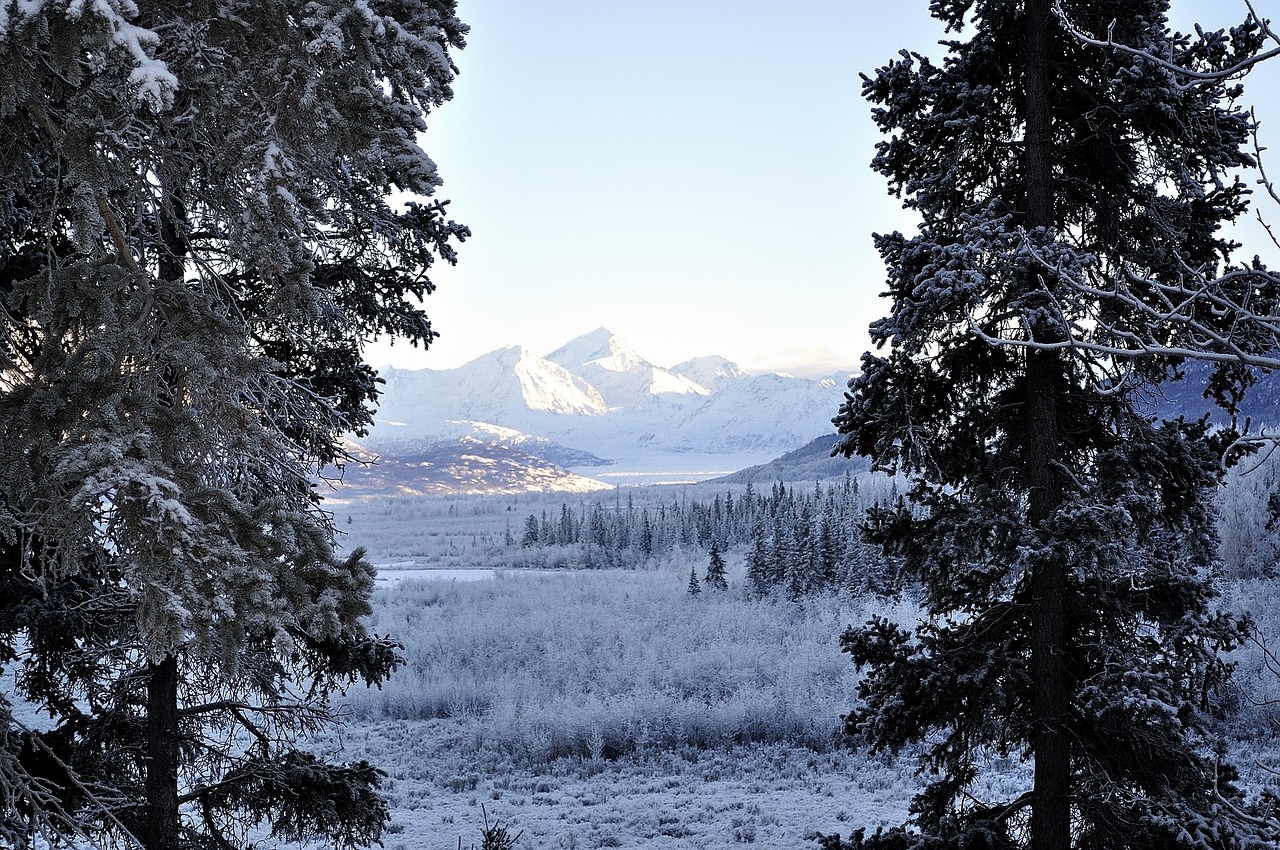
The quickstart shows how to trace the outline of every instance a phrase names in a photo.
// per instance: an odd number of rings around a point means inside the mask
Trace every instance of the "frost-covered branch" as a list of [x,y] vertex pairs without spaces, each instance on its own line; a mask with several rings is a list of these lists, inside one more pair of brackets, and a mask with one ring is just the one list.
[[[33,775],[15,756],[11,747],[15,741],[3,740],[11,746],[0,750],[0,837],[16,850],[32,846],[30,839],[37,836],[46,847],[60,846],[66,833],[74,833],[93,847],[106,848],[90,834],[84,814],[69,811],[62,799],[72,791],[82,798],[86,810],[94,812],[120,832],[121,837],[137,846],[141,845],[116,814],[135,802],[86,782],[38,735],[18,722],[0,701],[0,720],[6,727],[0,730],[0,739],[7,739],[16,731],[25,746],[30,748],[44,762],[55,767],[60,773],[58,779]],[[23,827],[18,831],[19,820]]]
[[1219,84],[1242,76],[1261,63],[1280,55],[1280,41],[1255,11],[1251,2],[1245,1],[1250,13],[1245,23],[1255,25],[1272,41],[1277,43],[1276,47],[1254,53],[1220,69],[1204,70],[1192,69],[1144,49],[1116,42],[1113,38],[1114,19],[1104,38],[1100,39],[1079,28],[1062,8],[1060,0],[1055,0],[1053,7],[1054,13],[1064,29],[1081,43],[1094,47],[1107,49],[1148,62],[1186,81],[1181,83],[1174,83],[1174,89],[1184,90],[1201,85]]
[[[1110,276],[1110,287],[1093,285],[1084,271],[1087,263],[1068,269],[1062,262],[1053,260],[1024,233],[1019,249],[1054,282],[1043,293],[1052,306],[1057,339],[1037,340],[1028,332],[994,333],[986,329],[971,309],[968,321],[971,332],[990,345],[1049,351],[1073,350],[1120,361],[1147,359],[1158,356],[1185,358],[1218,363],[1238,363],[1266,370],[1280,370],[1280,317],[1274,308],[1280,288],[1280,276],[1263,268],[1239,268],[1212,276],[1179,261],[1185,278],[1172,284],[1142,275],[1127,264]],[[1116,312],[1125,315],[1124,326],[1105,317]],[[1267,305],[1265,312],[1254,309],[1255,301]],[[1083,320],[1070,320],[1071,315],[1082,315]]]

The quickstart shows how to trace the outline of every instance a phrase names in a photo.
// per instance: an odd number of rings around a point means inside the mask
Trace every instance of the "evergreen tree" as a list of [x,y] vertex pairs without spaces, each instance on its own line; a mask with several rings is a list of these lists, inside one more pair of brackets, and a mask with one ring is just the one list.
[[[1233,172],[1248,165],[1249,115],[1231,101],[1239,93],[1212,74],[1260,48],[1260,26],[1187,37],[1168,33],[1163,0],[1054,1],[963,0],[930,4],[933,15],[969,39],[947,41],[943,65],[907,52],[864,83],[884,136],[872,165],[920,218],[919,234],[875,237],[888,271],[892,314],[872,326],[873,339],[890,353],[866,356],[838,417],[844,453],[870,455],[879,469],[909,476],[910,502],[871,510],[873,537],[922,585],[927,616],[912,633],[882,620],[844,634],[844,647],[867,672],[847,729],[892,752],[920,743],[933,780],[914,802],[914,832],[899,830],[858,843],[859,847],[1216,848],[1274,841],[1263,822],[1242,816],[1229,768],[1216,762],[1206,703],[1229,671],[1217,654],[1242,639],[1242,623],[1212,612],[1213,527],[1207,498],[1220,476],[1219,457],[1235,435],[1180,421],[1155,424],[1140,411],[1141,392],[1177,375],[1184,358],[1200,356],[1218,363],[1209,391],[1230,408],[1253,379],[1241,363],[1268,364],[1276,332],[1258,318],[1276,310],[1277,282],[1254,265],[1219,274],[1233,247],[1218,230],[1246,210],[1246,188]],[[1034,763],[1026,792],[991,801],[974,790],[990,755],[1023,754]],[[1064,29],[1055,7],[1080,28],[1135,47],[1132,54],[1084,42]],[[1209,83],[1177,72],[1178,66],[1209,72]]]
[[717,543],[713,540],[710,550],[710,558],[704,579],[708,588],[716,590],[728,590],[726,571],[726,566]]
[[[6,713],[2,739],[48,755],[68,793],[54,800],[40,786],[10,782],[0,787],[0,835],[18,847],[33,830],[123,842],[133,835],[149,850],[236,846],[258,824],[282,840],[322,839],[350,846],[376,841],[387,815],[372,766],[327,764],[296,746],[297,737],[329,722],[328,697],[353,682],[379,683],[396,663],[394,647],[365,631],[373,568],[360,556],[334,558],[331,523],[309,481],[323,466],[346,460],[341,435],[368,428],[378,377],[361,359],[364,343],[382,333],[425,344],[435,336],[418,300],[431,290],[427,268],[467,234],[431,198],[440,181],[416,139],[428,110],[450,97],[450,54],[466,33],[449,0],[384,3],[103,3],[4,4],[0,18],[0,284],[2,527],[0,662],[15,665],[27,696],[48,709],[58,726],[42,736],[14,734]],[[400,210],[386,200],[397,189],[419,198]],[[0,752],[0,782],[15,762]]]
[[562,503],[561,511],[558,526],[557,542],[563,546],[572,544],[577,542],[578,537],[577,532],[577,525],[572,511],[568,508],[567,503]]
[[793,514],[786,547],[785,574],[788,598],[794,601],[814,591],[817,568],[817,560],[815,552],[809,503],[805,500],[800,507],[799,514]]
[[521,543],[522,547],[528,548],[537,545],[540,541],[540,533],[538,520],[532,513],[525,522]]
[[785,523],[783,514],[779,512],[774,516],[773,532],[771,540],[769,561],[770,569],[770,586],[777,586],[782,584],[788,579],[788,568],[793,558],[791,546],[794,537],[789,526]]
[[696,573],[696,567],[691,566],[691,567],[687,591],[690,596],[698,596],[701,592],[701,586]]
[[834,520],[830,511],[824,511],[820,523],[815,551],[817,566],[815,573],[814,586],[825,593],[835,588],[839,579],[842,566]]
[[647,557],[652,556],[654,549],[654,532],[647,508],[642,510],[642,525],[640,535],[640,548],[642,553]]
[[774,584],[769,545],[764,533],[762,521],[757,520],[753,533],[752,547],[747,559],[747,580],[755,597],[760,598],[766,597]]

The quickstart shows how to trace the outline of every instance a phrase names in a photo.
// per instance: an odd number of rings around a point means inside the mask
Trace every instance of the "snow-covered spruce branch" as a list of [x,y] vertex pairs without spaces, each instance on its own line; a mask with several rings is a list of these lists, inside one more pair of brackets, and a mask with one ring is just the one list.
[[[1280,315],[1258,313],[1248,302],[1250,297],[1240,300],[1226,295],[1231,285],[1245,285],[1247,296],[1252,296],[1256,290],[1255,281],[1280,286],[1280,276],[1266,269],[1236,268],[1215,277],[1206,276],[1203,269],[1191,267],[1180,256],[1177,260],[1187,280],[1197,281],[1193,287],[1183,282],[1167,283],[1138,274],[1127,264],[1120,269],[1126,281],[1159,298],[1166,309],[1162,312],[1127,291],[1122,291],[1118,280],[1114,279],[1112,288],[1104,289],[1090,285],[1087,281],[1067,274],[1061,263],[1050,262],[1029,238],[1023,238],[1020,250],[1033,259],[1058,282],[1067,282],[1071,290],[1105,301],[1121,300],[1124,305],[1147,316],[1154,324],[1194,321],[1193,312],[1201,306],[1207,306],[1213,316],[1220,317],[1231,315],[1257,329],[1262,329],[1280,341]],[[1215,332],[1207,332],[1216,341],[1225,339]]]
[[[1237,268],[1217,277],[1205,277],[1202,271],[1183,264],[1187,277],[1198,282],[1192,287],[1185,283],[1169,284],[1138,275],[1129,266],[1122,269],[1125,285],[1115,276],[1109,289],[1095,286],[1048,258],[1027,238],[1019,249],[1043,269],[1058,285],[1058,291],[1046,291],[1054,306],[1055,320],[1065,338],[1057,340],[1035,340],[1029,336],[998,335],[984,330],[976,315],[970,314],[968,322],[971,331],[989,345],[1045,350],[1075,350],[1120,360],[1137,360],[1159,355],[1225,363],[1235,362],[1272,371],[1280,367],[1280,316],[1259,313],[1251,308],[1248,297],[1239,300],[1228,293],[1233,286],[1244,284],[1247,297],[1257,289],[1248,283],[1259,278],[1275,285],[1277,276],[1267,271]],[[1092,319],[1097,328],[1122,344],[1111,344],[1086,340],[1076,333],[1077,323],[1067,321],[1068,312],[1061,302],[1073,292],[1092,301],[1122,306],[1142,319],[1137,328],[1123,328],[1095,313]],[[1242,348],[1234,333],[1225,333],[1198,319],[1195,312],[1202,307],[1217,317],[1233,316],[1232,330],[1245,328],[1249,336],[1271,341],[1266,355]],[[1171,326],[1184,328],[1196,345],[1171,345],[1158,340]],[[1135,293],[1138,287],[1158,301],[1155,307]]]
[[[108,229],[120,259],[131,271],[138,271],[138,265],[129,246],[118,220],[109,206],[105,197],[100,193],[95,193],[94,198],[99,212]],[[65,134],[50,117],[42,104],[33,99],[24,103],[25,108],[54,141],[60,141]]]
[[304,713],[312,715],[318,720],[323,721],[329,714],[328,710],[311,707],[291,705],[258,705],[241,699],[224,699],[180,708],[178,713],[181,718],[219,712],[247,712],[266,716],[277,715],[284,715],[292,718]]
[[1120,360],[1136,360],[1156,356],[1181,357],[1206,361],[1226,363],[1239,362],[1265,369],[1280,369],[1280,358],[1222,352],[1208,352],[1193,348],[1147,344],[1130,348],[1090,342],[1070,336],[1064,340],[1045,342],[1024,338],[993,335],[983,331],[979,323],[972,316],[969,321],[970,330],[983,341],[992,346],[1010,346],[1043,351],[1075,350],[1108,356]]
[[[1264,465],[1280,445],[1280,434],[1263,427],[1258,434],[1245,434],[1237,438],[1228,448],[1224,454],[1231,456],[1250,457],[1250,463],[1241,470],[1241,475],[1247,475],[1256,471]],[[1275,671],[1280,675],[1280,667]]]
[[[1280,841],[1280,821],[1276,817],[1263,814],[1256,814],[1242,807],[1233,799],[1222,792],[1223,780],[1217,773],[1218,767],[1215,763],[1215,773],[1212,791],[1215,802],[1235,819],[1239,821],[1252,826],[1262,835],[1267,835],[1274,841]],[[1267,845],[1251,842],[1240,845],[1249,850],[1275,845]]]
[[[1259,123],[1256,116],[1256,111],[1251,108],[1251,135],[1255,166],[1258,172],[1259,178],[1257,182],[1276,205],[1280,208],[1280,196],[1277,192],[1273,183],[1267,173],[1263,154],[1265,150],[1258,137],[1258,131]],[[1255,214],[1267,233],[1272,243],[1280,248],[1280,244],[1272,232],[1270,225],[1264,220],[1260,212],[1255,210]]]
[[1184,91],[1198,86],[1217,84],[1239,77],[1263,62],[1280,55],[1280,41],[1254,10],[1251,2],[1246,1],[1250,20],[1258,24],[1264,34],[1273,41],[1277,42],[1277,46],[1250,56],[1222,69],[1203,71],[1191,69],[1146,50],[1119,43],[1113,40],[1110,26],[1105,39],[1099,39],[1076,26],[1061,6],[1060,0],[1055,0],[1053,10],[1062,27],[1073,37],[1084,44],[1099,48],[1108,49],[1143,60],[1167,71],[1176,78],[1182,78],[1185,82],[1171,82],[1175,90]]

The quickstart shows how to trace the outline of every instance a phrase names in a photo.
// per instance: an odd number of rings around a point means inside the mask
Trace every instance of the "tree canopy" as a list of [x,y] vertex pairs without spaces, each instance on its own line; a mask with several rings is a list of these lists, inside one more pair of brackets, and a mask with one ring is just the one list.
[[[927,617],[912,631],[881,620],[845,633],[844,648],[868,671],[847,728],[881,750],[920,748],[928,785],[915,801],[911,826],[866,840],[866,847],[1150,848],[1263,846],[1277,835],[1277,823],[1245,810],[1216,747],[1211,720],[1214,698],[1230,669],[1218,654],[1241,641],[1247,623],[1213,611],[1214,530],[1208,497],[1229,458],[1250,436],[1198,422],[1154,420],[1145,401],[1191,357],[1217,364],[1206,392],[1231,411],[1255,379],[1255,368],[1276,368],[1278,279],[1256,262],[1233,265],[1236,246],[1222,228],[1245,213],[1250,195],[1240,172],[1256,165],[1248,147],[1253,123],[1235,76],[1262,50],[1269,31],[1255,19],[1227,32],[1177,34],[1168,29],[1165,0],[1090,2],[959,0],[929,7],[951,32],[941,64],[907,51],[863,81],[883,136],[872,165],[920,219],[918,233],[875,236],[887,270],[891,313],[870,329],[883,354],[867,354],[836,420],[845,439],[839,448],[913,480],[907,500],[869,514],[868,532],[921,585]],[[989,765],[1013,758],[1029,762],[1024,789],[992,800],[976,790]],[[1077,35],[1106,33],[1093,44]]]
[[467,229],[447,219],[436,167],[417,142],[430,110],[447,100],[465,30],[450,0],[395,2],[78,2],[0,5],[0,324],[0,528],[6,547],[0,570],[0,662],[15,668],[23,696],[49,714],[52,731],[22,730],[1,701],[6,748],[0,756],[0,828],[11,845],[62,832],[137,841],[150,848],[235,846],[253,824],[264,823],[280,838],[311,837],[355,845],[376,839],[386,816],[371,765],[327,765],[295,746],[296,735],[326,723],[328,694],[355,681],[379,683],[396,663],[394,645],[365,631],[373,571],[363,557],[335,558],[331,522],[312,483],[322,466],[348,460],[342,437],[370,425],[378,377],[361,359],[364,345],[381,333],[425,345],[435,336],[419,300],[433,289],[427,271],[437,258],[450,262]]

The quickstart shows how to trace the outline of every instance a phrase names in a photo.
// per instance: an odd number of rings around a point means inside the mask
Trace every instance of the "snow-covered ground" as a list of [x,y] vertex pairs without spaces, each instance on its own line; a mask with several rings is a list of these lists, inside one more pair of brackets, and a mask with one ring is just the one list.
[[[384,842],[387,850],[447,850],[481,844],[482,805],[491,825],[497,821],[524,835],[516,848],[644,848],[648,850],[725,850],[751,844],[766,848],[800,848],[816,846],[808,837],[815,831],[847,833],[857,826],[901,823],[915,784],[910,769],[848,750],[822,753],[783,744],[762,744],[725,749],[638,752],[616,760],[566,758],[536,769],[486,764],[469,751],[464,723],[449,720],[360,723],[345,729],[340,740],[342,757],[369,757],[389,773],[385,788],[394,811]],[[325,741],[328,750],[340,746],[338,737]]]
[[375,582],[379,588],[395,588],[405,582],[430,581],[460,581],[464,582],[494,580],[510,576],[516,578],[555,574],[555,571],[530,570],[508,571],[498,568],[453,568],[425,569],[409,566],[379,565]]
[[[846,747],[839,738],[840,715],[853,701],[858,675],[837,644],[839,631],[873,612],[910,617],[910,604],[822,598],[799,603],[753,601],[734,589],[743,583],[741,559],[730,558],[731,591],[689,597],[684,588],[689,564],[673,562],[642,571],[604,570],[554,573],[384,569],[383,576],[398,583],[376,595],[374,629],[404,641],[406,664],[380,691],[354,691],[347,696],[348,721],[319,745],[340,760],[367,758],[385,770],[393,818],[385,846],[409,850],[479,846],[484,815],[525,834],[517,848],[727,848],[750,844],[771,848],[814,846],[805,836],[901,822],[915,785],[912,767]],[[482,575],[489,581],[445,581]]]
[[[752,600],[743,593],[743,552],[728,551],[730,590],[691,597],[684,590],[690,568],[705,569],[705,553],[680,553],[637,570],[543,571],[502,568],[521,547],[502,543],[506,530],[518,534],[525,516],[557,511],[567,497],[549,494],[496,497],[381,499],[335,506],[337,523],[356,542],[373,542],[381,572],[372,629],[404,642],[405,663],[381,690],[353,690],[344,699],[345,722],[311,743],[340,762],[364,757],[383,769],[392,819],[383,841],[387,850],[446,850],[480,846],[484,819],[523,834],[515,850],[604,847],[707,850],[816,847],[811,835],[901,823],[920,782],[913,759],[871,755],[840,735],[840,716],[856,701],[857,673],[837,642],[843,628],[879,614],[908,624],[918,613],[908,600],[822,596],[798,602]],[[1280,792],[1276,742],[1280,721],[1280,671],[1261,646],[1242,647],[1228,720],[1229,760],[1240,767],[1250,795]],[[1260,637],[1280,635],[1280,600],[1271,577],[1249,577],[1241,555],[1228,562],[1236,576],[1224,586],[1223,607],[1253,612]],[[1026,767],[1015,758],[992,765],[974,796],[995,801],[1026,785]],[[709,497],[723,486],[641,489],[633,495],[638,505]],[[1228,490],[1223,512],[1234,516],[1259,503],[1256,493]],[[1261,531],[1227,524],[1223,537],[1257,537]],[[43,723],[30,706],[19,706],[23,722]],[[600,497],[626,505],[625,491]]]
[[[812,835],[901,823],[920,782],[912,757],[873,756],[838,736],[840,713],[852,705],[857,675],[836,644],[842,626],[876,613],[910,621],[915,609],[907,602],[823,598],[800,604],[749,601],[732,590],[742,579],[740,562],[731,560],[731,591],[691,598],[683,592],[681,564],[648,571],[601,571],[532,575],[509,570],[486,582],[406,581],[393,593],[378,593],[376,630],[405,637],[407,664],[381,691],[351,693],[349,723],[318,743],[340,759],[367,758],[385,770],[393,816],[385,842],[388,850],[451,850],[480,844],[484,817],[524,834],[516,848],[634,848],[726,850],[748,844],[769,848],[815,847]],[[1278,783],[1265,767],[1274,765],[1274,709],[1266,716],[1241,714],[1233,727],[1230,759],[1244,768],[1246,786],[1255,794]],[[1027,786],[1027,767],[1015,757],[993,764],[973,793],[981,799],[1006,799]],[[1241,658],[1241,692],[1270,698],[1277,683],[1256,651]],[[1245,582],[1223,602],[1256,604],[1265,589]],[[1274,629],[1275,615],[1261,612],[1261,622]]]

